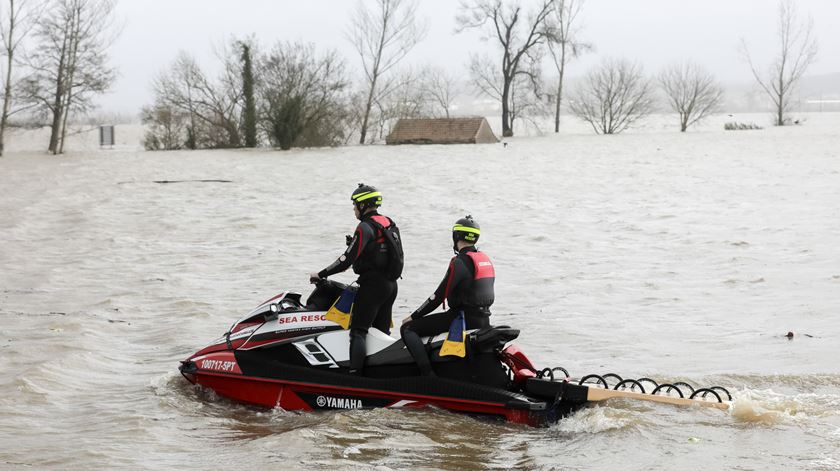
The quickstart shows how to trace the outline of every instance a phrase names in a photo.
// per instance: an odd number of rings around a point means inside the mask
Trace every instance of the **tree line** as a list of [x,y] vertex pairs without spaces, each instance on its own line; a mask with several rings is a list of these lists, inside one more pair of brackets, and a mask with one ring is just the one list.
[[[476,29],[482,31],[485,39],[496,46],[496,56],[472,56],[470,60],[471,79],[479,92],[501,102],[502,136],[512,136],[514,122],[519,119],[530,120],[554,113],[554,132],[559,132],[561,105],[564,95],[565,68],[572,60],[595,49],[593,44],[583,40],[577,20],[586,0],[542,0],[527,10],[520,1],[484,0],[461,0],[457,31]],[[607,58],[587,73],[582,82],[568,98],[568,107],[574,115],[590,124],[594,132],[601,134],[620,133],[636,124],[656,109],[658,91],[664,96],[666,108],[678,115],[679,128],[682,132],[720,109],[724,89],[711,73],[689,60],[670,65],[653,77],[646,76],[640,64],[626,59]],[[740,51],[759,86],[773,100],[775,125],[788,125],[792,92],[818,53],[812,19],[800,19],[793,0],[778,0],[776,55],[767,67],[757,66],[744,39]],[[542,79],[543,61],[547,54],[556,74],[553,87]]]
[[[601,134],[620,133],[636,124],[656,108],[655,93],[664,95],[668,107],[678,115],[681,132],[719,109],[724,92],[712,74],[689,61],[670,66],[653,77],[646,76],[640,65],[627,59],[607,59],[587,73],[581,84],[565,98],[565,69],[570,62],[596,48],[584,39],[577,20],[586,0],[460,0],[455,32],[479,31],[493,47],[493,53],[470,55],[468,62],[470,91],[463,88],[464,81],[439,67],[403,68],[403,60],[428,33],[427,23],[417,16],[418,0],[359,0],[344,35],[356,51],[363,74],[360,81],[348,72],[348,62],[335,51],[319,51],[312,43],[278,42],[267,47],[252,38],[234,38],[218,49],[219,74],[208,74],[188,52],[181,52],[153,81],[154,101],[142,109],[142,121],[146,126],[145,147],[149,149],[181,149],[249,147],[264,145],[282,148],[372,143],[383,139],[396,119],[410,117],[451,117],[455,96],[472,92],[499,102],[503,136],[513,136],[515,122],[535,122],[551,115],[558,133],[563,105]],[[47,126],[51,133],[46,148],[52,153],[63,153],[72,117],[91,111],[94,98],[111,87],[117,72],[108,62],[107,52],[118,31],[114,16],[115,0],[0,0],[0,41],[3,47],[3,108],[0,117],[0,156],[10,126]],[[787,125],[791,92],[817,56],[812,20],[799,19],[793,0],[779,0],[776,57],[766,66],[757,65],[743,40],[741,51],[758,85],[774,103],[776,125]]]
[[428,116],[449,117],[453,100],[458,92],[456,78],[440,68],[429,66],[418,69],[398,69],[399,65],[415,45],[425,37],[428,26],[417,18],[417,0],[378,0],[358,3],[346,35],[358,54],[363,74],[362,86],[355,86],[345,60],[335,51],[318,51],[313,43],[278,42],[266,49],[253,38],[231,40],[216,53],[223,70],[218,77],[210,78],[187,52],[181,52],[176,60],[154,80],[154,103],[144,108],[142,116],[148,130],[144,139],[145,148],[153,150],[246,147],[255,147],[261,143],[280,148],[344,145],[357,139],[361,145],[383,139],[395,118]]

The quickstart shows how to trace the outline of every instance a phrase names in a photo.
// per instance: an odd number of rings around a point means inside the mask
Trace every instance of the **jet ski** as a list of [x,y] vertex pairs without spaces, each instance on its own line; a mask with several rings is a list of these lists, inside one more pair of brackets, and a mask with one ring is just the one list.
[[553,423],[587,403],[587,386],[575,384],[566,378],[555,380],[550,370],[537,370],[521,350],[511,343],[520,332],[505,325],[467,331],[465,357],[440,356],[440,349],[448,334],[424,338],[436,377],[423,376],[403,342],[372,327],[367,336],[367,357],[363,377],[349,373],[349,332],[336,323],[326,319],[326,312],[348,286],[331,280],[321,280],[304,303],[298,293],[284,292],[262,303],[234,324],[219,338],[180,363],[180,371],[187,380],[232,400],[262,407],[306,411],[381,408],[416,408],[428,406],[535,426],[544,426]]

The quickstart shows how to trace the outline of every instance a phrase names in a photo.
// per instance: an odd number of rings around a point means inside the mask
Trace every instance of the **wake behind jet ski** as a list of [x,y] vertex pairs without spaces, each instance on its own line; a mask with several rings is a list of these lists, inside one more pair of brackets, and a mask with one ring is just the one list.
[[[326,312],[347,286],[334,281],[320,281],[304,304],[298,293],[284,292],[264,302],[234,324],[224,335],[182,362],[179,370],[190,382],[213,390],[221,396],[237,401],[270,408],[278,407],[288,410],[319,410],[418,407],[430,405],[448,410],[493,417],[535,426],[551,424],[591,401],[618,396],[680,404],[697,403],[727,408],[725,403],[674,397],[674,389],[684,396],[678,387],[661,388],[657,396],[637,392],[636,385],[623,380],[623,390],[613,391],[589,383],[590,377],[578,384],[565,377],[555,379],[554,369],[537,369],[519,348],[509,343],[518,337],[519,331],[506,326],[488,327],[466,333],[466,358],[439,356],[446,334],[424,338],[437,377],[423,376],[403,342],[372,328],[368,334],[365,376],[349,374],[349,335],[338,324],[326,319]],[[713,395],[720,400],[719,394],[710,390],[697,390],[699,399]],[[609,386],[603,377],[596,377],[605,386]]]

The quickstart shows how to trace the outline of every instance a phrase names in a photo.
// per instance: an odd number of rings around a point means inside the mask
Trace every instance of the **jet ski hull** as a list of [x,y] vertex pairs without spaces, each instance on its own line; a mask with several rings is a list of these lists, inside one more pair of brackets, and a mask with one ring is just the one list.
[[[429,406],[472,415],[489,417],[532,426],[547,426],[568,415],[585,404],[585,400],[573,400],[531,396],[495,387],[475,384],[440,377],[432,378],[417,376],[393,378],[358,377],[341,372],[314,371],[289,365],[273,370],[269,377],[242,373],[255,367],[247,364],[254,359],[243,358],[244,367],[236,359],[245,355],[228,351],[199,356],[182,363],[181,372],[190,382],[212,390],[220,396],[239,402],[267,408],[280,408],[291,411],[318,411],[383,408],[420,408]],[[263,368],[275,368],[280,366],[275,364]]]
[[[437,377],[422,376],[416,364],[402,342],[373,328],[368,331],[366,346],[368,353],[363,377],[349,374],[349,333],[325,318],[324,312],[346,287],[334,282],[326,282],[319,285],[304,305],[300,300],[300,295],[287,292],[267,300],[233,325],[224,335],[181,363],[180,371],[187,380],[232,400],[263,407],[305,411],[382,408],[415,408],[429,406],[476,415],[489,416],[535,426],[550,424],[585,404],[586,396],[575,393],[573,386],[558,382],[547,382],[533,377],[535,369],[519,350],[507,344],[518,336],[518,330],[502,327],[488,328],[468,333],[466,341],[466,358],[439,355],[446,333],[424,340]],[[535,393],[527,388],[532,383],[536,386]]]

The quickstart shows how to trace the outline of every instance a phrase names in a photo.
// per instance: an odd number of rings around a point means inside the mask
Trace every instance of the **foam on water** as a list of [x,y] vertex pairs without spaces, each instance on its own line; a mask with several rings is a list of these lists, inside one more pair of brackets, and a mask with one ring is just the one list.
[[738,421],[774,424],[785,422],[798,423],[833,417],[840,417],[840,396],[836,395],[807,393],[791,395],[780,394],[770,390],[744,390],[733,393],[732,416]]
[[630,410],[599,406],[585,408],[564,419],[553,427],[555,430],[566,433],[600,433],[610,431],[615,431],[638,426],[644,425],[646,422],[643,414]]

